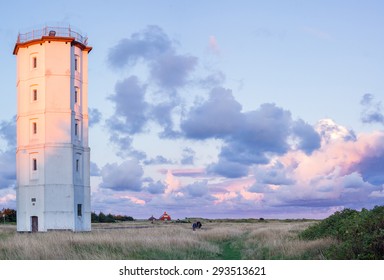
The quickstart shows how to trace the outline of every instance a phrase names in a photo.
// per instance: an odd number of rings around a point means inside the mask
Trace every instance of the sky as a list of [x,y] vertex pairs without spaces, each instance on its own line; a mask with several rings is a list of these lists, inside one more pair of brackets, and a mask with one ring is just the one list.
[[0,9],[0,71],[1,97],[0,124],[0,208],[16,208],[15,132],[16,101],[16,58],[12,53],[18,34],[47,26],[69,26],[87,36],[89,45],[93,48],[89,55],[89,109],[90,119],[89,140],[91,151],[91,211],[127,215],[139,219],[160,216],[166,210],[174,220],[189,217],[222,218],[323,218],[345,208],[362,209],[384,204],[384,29],[384,3],[378,0],[272,1],[245,0],[179,1],[174,0],[90,1],[25,1],[10,1]]

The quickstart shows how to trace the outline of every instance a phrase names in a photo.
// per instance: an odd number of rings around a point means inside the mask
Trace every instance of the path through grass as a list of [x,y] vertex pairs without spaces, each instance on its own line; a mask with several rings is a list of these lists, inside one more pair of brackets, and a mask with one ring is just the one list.
[[91,259],[123,259],[182,260],[193,259],[197,260],[214,259],[230,260],[253,259],[321,259],[321,249],[329,245],[329,241],[302,241],[297,238],[297,233],[309,225],[302,222],[287,223],[283,222],[247,223],[219,222],[204,223],[202,230],[192,231],[190,224],[160,223],[145,227],[145,222],[131,222],[111,225],[94,225],[92,232],[83,233],[61,232],[52,232],[33,234],[24,234],[16,233],[15,226],[0,226],[0,259]]

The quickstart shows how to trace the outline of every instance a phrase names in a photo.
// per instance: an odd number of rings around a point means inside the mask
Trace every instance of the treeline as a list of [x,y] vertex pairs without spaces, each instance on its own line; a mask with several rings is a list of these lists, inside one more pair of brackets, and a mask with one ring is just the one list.
[[92,212],[91,215],[91,222],[94,223],[112,223],[126,221],[134,221],[134,218],[130,216],[115,215],[111,214],[110,213],[106,215],[102,212],[101,211],[98,215],[94,212]]
[[380,260],[384,259],[384,206],[375,206],[372,210],[362,209],[360,212],[352,209],[346,209],[336,212],[331,216],[312,226],[307,229],[300,234],[301,238],[309,240],[327,237],[335,238],[337,241],[336,245],[332,245],[325,253],[325,257],[329,259],[345,259],[343,260],[360,259]]
[[[94,223],[113,223],[121,221],[134,221],[134,220],[131,216],[107,214],[106,216],[102,211],[98,214],[92,211],[91,216],[91,222]],[[16,221],[16,210],[8,208],[3,208],[0,212],[0,223],[15,223]]]
[[0,213],[0,222],[12,223],[16,222],[16,210],[15,210],[8,208],[3,208]]

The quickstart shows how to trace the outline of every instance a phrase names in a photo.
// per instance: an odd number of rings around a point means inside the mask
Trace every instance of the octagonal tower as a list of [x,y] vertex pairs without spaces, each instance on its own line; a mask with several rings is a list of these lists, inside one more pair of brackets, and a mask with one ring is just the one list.
[[17,58],[17,146],[16,155],[17,177],[17,231],[30,232],[56,230],[91,231],[90,184],[90,150],[88,142],[88,54],[92,48],[87,45],[87,38],[69,28],[55,27],[47,27],[19,35],[13,53]]

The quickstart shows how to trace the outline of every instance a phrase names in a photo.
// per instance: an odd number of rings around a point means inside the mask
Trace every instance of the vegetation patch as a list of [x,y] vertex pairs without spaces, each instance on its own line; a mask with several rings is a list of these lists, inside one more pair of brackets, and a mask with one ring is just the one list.
[[326,219],[308,228],[301,233],[300,237],[305,240],[314,240],[327,237],[336,239],[338,241],[324,252],[326,258],[333,259],[384,259],[384,206],[376,206],[371,210],[363,209],[359,211],[348,209],[336,212]]

